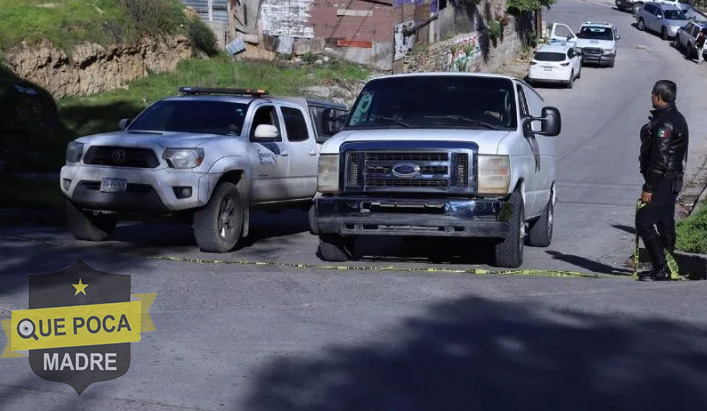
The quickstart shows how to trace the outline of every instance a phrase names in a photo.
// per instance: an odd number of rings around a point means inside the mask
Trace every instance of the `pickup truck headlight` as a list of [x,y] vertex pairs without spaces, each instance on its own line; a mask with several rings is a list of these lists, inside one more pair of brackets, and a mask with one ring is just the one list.
[[478,155],[478,193],[486,193],[503,194],[508,193],[510,182],[510,160],[508,156],[502,155]]
[[339,192],[339,154],[324,154],[320,155],[318,165],[317,184],[319,192]]
[[577,47],[576,46],[575,51],[577,54],[582,54],[583,50],[581,47]]
[[84,147],[84,143],[75,142],[71,142],[67,145],[66,154],[66,163],[78,163],[81,159],[83,153]]
[[204,158],[204,151],[200,148],[191,148],[187,149],[183,148],[167,148],[163,154],[162,158],[168,161],[170,167],[178,169],[185,169],[198,167],[202,162]]

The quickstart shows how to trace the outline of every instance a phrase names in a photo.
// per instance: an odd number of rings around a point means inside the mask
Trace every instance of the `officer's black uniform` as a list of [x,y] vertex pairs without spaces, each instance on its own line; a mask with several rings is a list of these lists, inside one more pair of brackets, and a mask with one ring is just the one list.
[[[651,201],[638,211],[636,217],[636,228],[644,243],[651,259],[653,270],[647,274],[643,274],[641,279],[670,280],[663,248],[673,252],[676,238],[674,217],[676,197],[682,188],[683,174],[683,162],[686,158],[689,136],[686,120],[673,104],[651,111],[650,122],[643,126],[641,130],[640,170],[645,180],[643,191],[652,193]],[[655,224],[659,230],[657,234],[654,228]]]

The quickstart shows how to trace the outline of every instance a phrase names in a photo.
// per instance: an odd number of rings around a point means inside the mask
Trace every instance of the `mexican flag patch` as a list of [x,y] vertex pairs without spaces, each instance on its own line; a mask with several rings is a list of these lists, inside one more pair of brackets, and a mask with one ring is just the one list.
[[661,138],[667,138],[669,135],[669,130],[668,130],[665,128],[660,128],[658,131],[658,137]]

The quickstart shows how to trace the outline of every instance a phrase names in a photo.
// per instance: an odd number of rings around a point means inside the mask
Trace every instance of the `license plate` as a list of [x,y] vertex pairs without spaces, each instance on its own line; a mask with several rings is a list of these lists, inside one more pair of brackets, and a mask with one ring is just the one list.
[[123,179],[104,178],[101,183],[100,191],[110,193],[125,193],[127,190],[127,180]]
[[544,70],[547,71],[552,71],[552,67],[544,67]]

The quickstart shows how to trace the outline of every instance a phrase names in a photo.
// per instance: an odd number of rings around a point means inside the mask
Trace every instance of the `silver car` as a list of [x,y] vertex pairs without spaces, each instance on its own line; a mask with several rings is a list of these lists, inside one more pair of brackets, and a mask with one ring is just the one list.
[[671,5],[664,4],[653,2],[647,2],[643,6],[635,16],[639,30],[644,31],[650,31],[659,33],[664,40],[675,38],[679,29],[687,24],[688,20],[683,10]]

